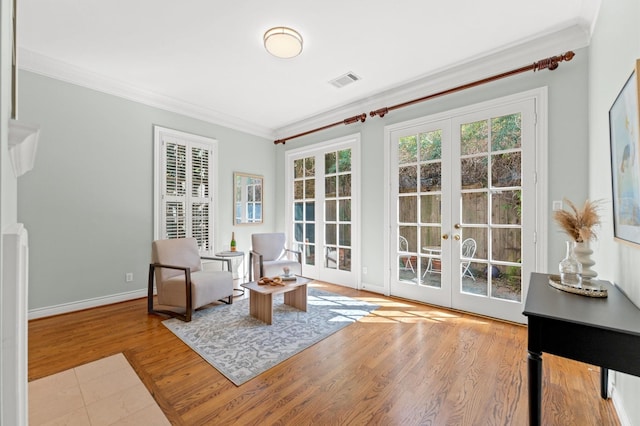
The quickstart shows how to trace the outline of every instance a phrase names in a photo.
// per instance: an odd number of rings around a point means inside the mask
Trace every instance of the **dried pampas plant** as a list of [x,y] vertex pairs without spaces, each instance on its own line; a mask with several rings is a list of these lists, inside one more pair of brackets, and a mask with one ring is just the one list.
[[563,230],[567,234],[576,242],[584,242],[597,239],[594,227],[600,225],[600,218],[598,212],[600,201],[592,201],[586,200],[582,209],[579,210],[571,201],[565,198],[564,201],[568,204],[572,211],[560,210],[554,212],[554,219]]

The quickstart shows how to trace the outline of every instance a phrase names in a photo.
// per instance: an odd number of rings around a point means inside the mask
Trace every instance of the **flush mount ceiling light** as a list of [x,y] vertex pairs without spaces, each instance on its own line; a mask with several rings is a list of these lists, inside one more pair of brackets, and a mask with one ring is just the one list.
[[265,32],[263,39],[264,39],[264,46],[269,53],[277,57],[285,59],[295,57],[301,53],[303,44],[303,40],[300,34],[296,31],[287,27],[274,27]]

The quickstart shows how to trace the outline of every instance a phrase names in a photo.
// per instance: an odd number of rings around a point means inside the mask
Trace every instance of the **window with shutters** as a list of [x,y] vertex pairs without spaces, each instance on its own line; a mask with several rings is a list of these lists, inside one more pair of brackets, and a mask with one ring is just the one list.
[[217,155],[217,142],[213,139],[186,133],[154,125],[154,146],[155,150],[154,171],[155,178],[154,227],[154,239],[165,239],[195,237],[201,252],[213,252],[214,174]]

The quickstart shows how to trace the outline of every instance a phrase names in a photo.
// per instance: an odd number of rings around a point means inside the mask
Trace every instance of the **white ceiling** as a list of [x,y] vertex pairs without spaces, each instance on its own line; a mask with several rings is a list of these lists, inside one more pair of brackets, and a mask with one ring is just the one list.
[[[271,137],[337,111],[383,99],[387,91],[436,76],[479,59],[496,58],[502,53],[563,34],[573,34],[562,47],[579,48],[587,43],[601,0],[387,0],[329,0],[308,2],[300,0],[247,0],[234,2],[209,0],[18,0],[18,60],[21,68],[80,84],[263,136]],[[299,30],[305,40],[301,56],[286,60],[274,58],[263,49],[262,35],[268,29],[279,24]],[[328,82],[348,72],[356,73],[363,80],[339,89]],[[554,50],[543,57],[562,53]],[[542,58],[534,57],[521,66]]]

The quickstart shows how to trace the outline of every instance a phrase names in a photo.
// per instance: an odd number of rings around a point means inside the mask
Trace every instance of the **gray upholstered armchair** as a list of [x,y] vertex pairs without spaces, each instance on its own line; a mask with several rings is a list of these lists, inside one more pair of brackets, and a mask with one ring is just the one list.
[[[201,257],[198,248],[196,238],[181,238],[179,239],[157,240],[152,243],[152,262],[149,269],[148,288],[148,312],[168,315],[189,322],[195,309],[219,300],[229,304],[233,303],[233,282],[230,258],[226,259],[214,257]],[[213,271],[203,271],[201,259],[207,259],[225,262],[227,270]],[[171,309],[154,309],[154,276],[159,304]]]
[[286,240],[285,233],[258,233],[252,235],[252,248],[250,252],[250,276],[254,281],[262,277],[269,277],[283,275],[283,267],[288,267],[292,274],[298,275],[302,274],[301,261],[302,252],[292,250],[285,248]]

